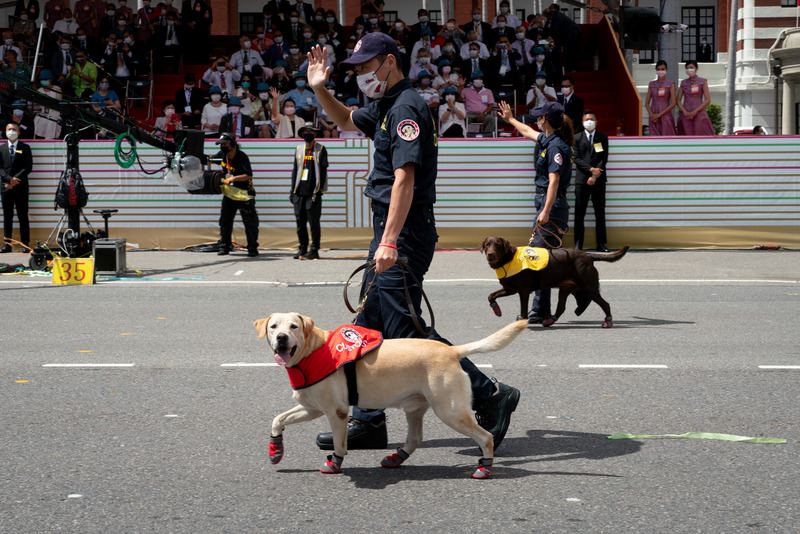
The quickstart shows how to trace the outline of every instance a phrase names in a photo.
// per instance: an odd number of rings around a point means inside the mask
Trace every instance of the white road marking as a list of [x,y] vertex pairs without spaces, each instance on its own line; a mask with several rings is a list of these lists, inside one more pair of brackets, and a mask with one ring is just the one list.
[[235,275],[233,276],[238,276],[242,274],[245,271],[241,270],[239,270],[233,274]]
[[104,364],[96,363],[64,363],[62,364],[44,364],[43,367],[50,368],[114,368],[133,367],[136,365],[133,363],[108,363]]
[[476,367],[481,368],[491,368],[494,366],[491,364],[476,364]]
[[761,369],[791,369],[796,370],[800,369],[800,365],[782,365],[784,366],[778,365],[759,365],[758,368]]
[[235,363],[229,363],[221,364],[220,367],[276,367],[279,365],[276,363],[254,363],[239,362]]
[[669,367],[667,365],[659,364],[579,364],[579,368],[631,368],[654,369],[664,369]]

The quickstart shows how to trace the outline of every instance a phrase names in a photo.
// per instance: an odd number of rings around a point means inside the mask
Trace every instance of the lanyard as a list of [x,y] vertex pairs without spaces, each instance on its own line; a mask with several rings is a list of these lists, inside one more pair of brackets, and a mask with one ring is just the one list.
[[306,166],[307,157],[312,156],[314,147],[313,145],[309,150],[308,152],[303,159],[303,167],[305,170]]

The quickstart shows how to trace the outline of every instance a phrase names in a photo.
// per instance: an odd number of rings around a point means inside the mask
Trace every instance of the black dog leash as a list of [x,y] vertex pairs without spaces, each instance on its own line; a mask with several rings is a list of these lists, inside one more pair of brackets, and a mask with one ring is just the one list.
[[[417,278],[407,265],[408,261],[407,257],[402,256],[397,259],[397,265],[401,269],[403,276],[403,286],[408,307],[412,320],[418,332],[423,336],[427,338],[434,332],[435,322],[434,314],[429,300]],[[343,293],[345,304],[349,311],[356,314],[353,323],[363,310],[368,295],[374,284],[375,276],[368,276],[376,269],[376,264],[375,260],[371,260],[355,269],[345,283]],[[407,281],[407,277],[411,278],[414,284],[418,286],[429,312],[430,318],[430,327],[428,331],[424,330],[413,307],[409,287]],[[354,309],[351,305],[348,296],[348,288],[353,277],[360,272],[367,269],[367,273],[364,275],[359,295],[360,303],[358,307]],[[367,278],[371,279],[367,283]]]

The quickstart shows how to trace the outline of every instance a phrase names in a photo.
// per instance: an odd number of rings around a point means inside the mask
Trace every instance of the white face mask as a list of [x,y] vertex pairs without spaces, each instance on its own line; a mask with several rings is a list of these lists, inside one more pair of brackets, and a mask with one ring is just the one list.
[[567,96],[569,96],[572,92],[572,88],[570,87],[562,87],[561,90],[562,95]]
[[249,49],[251,46],[251,42],[249,41],[244,41],[243,40],[242,45],[244,49]]
[[478,22],[481,20],[481,15],[479,14],[473,14],[472,17],[473,21]]
[[540,86],[544,86],[546,82],[546,79],[542,78],[539,78],[535,80],[536,85],[542,87]]
[[68,43],[62,43],[61,45],[61,49],[65,51],[68,51],[70,48],[70,44]]
[[590,132],[594,131],[596,127],[596,121],[592,120],[585,120],[584,122],[583,120],[583,125],[586,130]]
[[401,23],[396,23],[395,26],[396,30],[402,30],[403,26]]
[[323,46],[327,44],[327,38],[323,37],[319,37],[318,40],[319,45]]
[[445,75],[449,74],[451,71],[451,67],[449,66],[442,66],[441,69],[442,74]]
[[219,102],[221,99],[221,95],[219,94],[212,94],[210,97],[213,103],[214,102]]
[[538,54],[535,56],[535,60],[538,62],[543,62],[545,58],[545,55],[543,54]]
[[483,86],[483,81],[479,79],[477,79],[472,82],[475,89],[481,89]]
[[294,107],[285,107],[284,109],[284,113],[288,116],[292,116],[295,114],[296,108]]
[[474,49],[469,52],[471,58],[477,58],[479,53],[479,50],[474,50]]
[[264,100],[268,100],[269,96],[269,93],[259,93],[259,99]]
[[429,57],[419,57],[419,62],[424,65],[429,63],[430,59]]
[[275,36],[274,39],[273,39],[276,44],[281,44],[283,41],[283,37],[281,36]]
[[501,6],[500,11],[503,14],[507,14],[509,10],[509,8],[507,7],[502,7]]
[[334,88],[328,88],[327,90],[331,95],[335,95],[336,91]]
[[659,71],[656,71],[657,78],[661,79],[665,77],[667,72],[662,70],[657,70]]
[[497,22],[497,27],[501,29],[504,29],[506,26],[506,22]]
[[18,139],[19,133],[15,130],[11,130],[6,132],[6,136],[9,141],[14,142]]
[[357,76],[357,84],[360,90],[369,98],[378,98],[382,97],[386,89],[386,82],[378,79],[376,75],[376,71],[370,72]]
[[448,94],[446,97],[447,101],[451,103],[455,101],[455,95],[452,94]]
[[692,68],[687,68],[685,72],[686,72],[687,76],[694,76],[696,72],[696,69]]
[[419,19],[420,22],[423,23],[427,23],[429,19],[427,16],[420,16]]
[[303,33],[303,37],[306,39],[311,39],[312,37],[312,33],[306,32],[307,33]]
[[175,109],[171,108],[167,108],[164,112],[166,117],[170,117],[174,115],[175,113]]
[[517,39],[521,41],[525,39],[525,33],[523,32],[517,32],[516,35]]
[[240,110],[240,107],[236,106],[230,106],[229,105],[228,110],[231,114],[238,114]]

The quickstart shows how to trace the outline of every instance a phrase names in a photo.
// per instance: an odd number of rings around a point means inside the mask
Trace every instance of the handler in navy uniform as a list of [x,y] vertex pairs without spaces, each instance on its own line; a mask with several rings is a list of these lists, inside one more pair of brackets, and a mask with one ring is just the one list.
[[[387,34],[375,32],[366,35],[357,43],[352,56],[344,62],[354,65],[359,88],[368,98],[377,99],[365,107],[352,111],[323,89],[331,70],[327,66],[327,52],[316,45],[309,54],[308,81],[329,118],[344,130],[360,130],[374,141],[373,169],[364,194],[371,199],[374,235],[369,247],[369,259],[376,261],[376,270],[364,275],[375,281],[355,324],[381,331],[385,338],[422,337],[415,327],[409,308],[411,304],[419,317],[421,310],[421,289],[408,280],[411,302],[407,302],[403,288],[403,274],[396,262],[400,255],[408,258],[408,267],[421,283],[431,263],[438,238],[433,211],[437,170],[438,145],[435,123],[428,107],[402,72],[398,47]],[[494,436],[496,450],[507,431],[511,415],[519,401],[519,390],[489,379],[466,358],[460,362],[472,381],[473,403],[479,424]],[[386,448],[387,434],[383,410],[365,410],[354,406],[353,416],[348,426],[348,449]],[[317,444],[324,450],[333,450],[331,432],[317,436]],[[429,337],[450,344],[434,331]]]
[[[568,227],[569,207],[566,197],[566,192],[570,183],[573,159],[574,133],[570,119],[565,115],[563,106],[556,102],[549,102],[540,108],[531,111],[531,115],[537,122],[540,132],[516,120],[509,105],[505,102],[500,102],[500,117],[514,126],[523,136],[536,142],[535,168],[536,172],[535,180],[536,190],[534,199],[536,211],[536,219],[533,226],[533,233],[529,245],[536,247],[557,248],[561,246],[561,237]],[[543,289],[535,292],[532,309],[528,318],[529,327],[538,324],[549,326],[555,322],[550,311],[550,289]],[[579,310],[583,304],[579,298]]]

